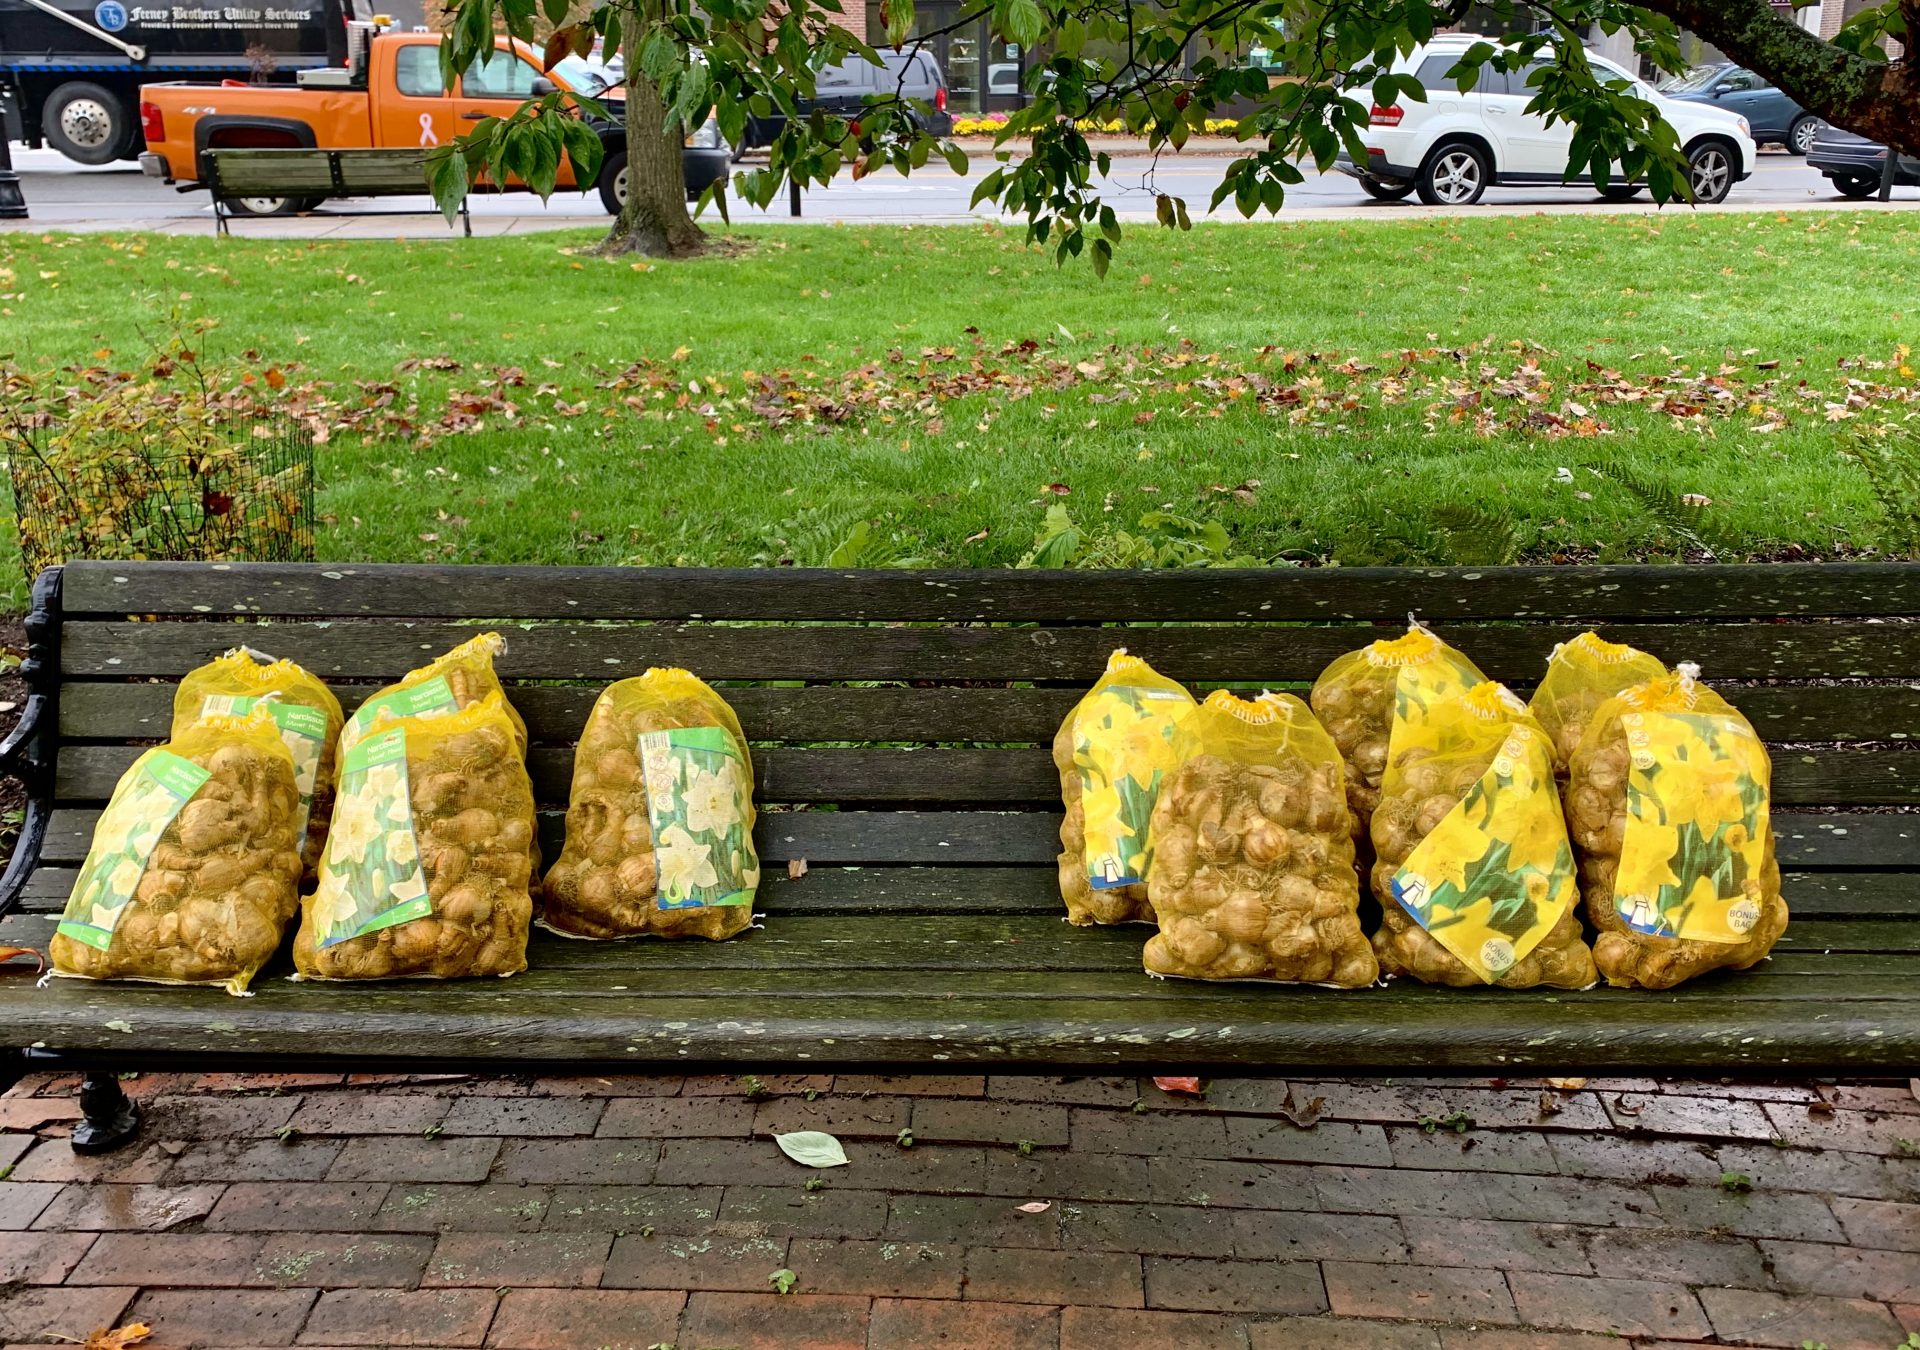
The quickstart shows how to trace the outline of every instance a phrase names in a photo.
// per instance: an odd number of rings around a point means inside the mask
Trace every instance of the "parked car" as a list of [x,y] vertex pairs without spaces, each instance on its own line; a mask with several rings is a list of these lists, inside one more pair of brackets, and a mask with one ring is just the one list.
[[[1824,125],[1807,154],[1807,163],[1825,175],[1841,195],[1850,199],[1863,200],[1877,193],[1881,185],[1888,151],[1884,145],[1840,128]],[[1896,158],[1894,182],[1896,186],[1920,186],[1920,158],[1902,154]]]
[[[1527,81],[1544,60],[1512,73],[1484,67],[1474,90],[1463,94],[1448,73],[1470,46],[1490,39],[1468,34],[1441,36],[1395,61],[1393,72],[1417,76],[1428,99],[1373,107],[1365,134],[1368,163],[1355,165],[1343,148],[1336,167],[1352,176],[1377,200],[1400,200],[1415,192],[1429,205],[1470,205],[1494,185],[1591,186],[1589,175],[1566,176],[1573,127],[1563,119],[1553,122],[1524,110],[1538,90]],[[1713,204],[1724,200],[1735,183],[1752,175],[1757,151],[1745,120],[1713,106],[1672,101],[1606,59],[1588,55],[1599,78],[1629,82],[1636,96],[1654,104],[1674,129],[1690,163],[1690,184],[1696,201]],[[1613,181],[1599,191],[1610,200],[1628,200],[1642,190],[1642,184]]]
[[[147,150],[139,158],[145,173],[190,190],[206,180],[202,157],[210,148],[275,147],[332,149],[425,147],[447,142],[487,115],[508,116],[528,97],[573,89],[561,67],[542,73],[534,50],[504,37],[497,39],[495,58],[473,66],[450,87],[442,77],[437,33],[385,33],[373,35],[347,67],[303,71],[294,87],[162,83],[142,86],[140,114]],[[596,181],[576,183],[570,161],[561,160],[558,187],[596,188],[609,213],[617,213],[626,197],[627,167],[623,104],[604,102],[612,121],[592,123],[605,152]],[[715,121],[686,135],[683,162],[690,200],[728,171],[730,157]],[[324,197],[242,199],[233,204],[243,214],[285,214],[309,209]]]
[[[882,51],[883,64],[878,66],[857,55],[821,69],[816,76],[814,101],[800,101],[800,111],[803,116],[814,107],[838,116],[856,119],[871,97],[900,95],[909,100],[908,119],[913,125],[938,137],[952,134],[952,119],[948,111],[948,86],[944,72],[930,53],[923,51]],[[777,112],[766,117],[749,115],[745,136],[735,153],[770,144],[786,126],[786,116]]]
[[1797,154],[1806,154],[1816,134],[1827,125],[1819,116],[1805,111],[1793,98],[1760,75],[1728,62],[1700,66],[1661,86],[1659,92],[1676,101],[1709,104],[1746,118],[1756,144],[1779,144]]

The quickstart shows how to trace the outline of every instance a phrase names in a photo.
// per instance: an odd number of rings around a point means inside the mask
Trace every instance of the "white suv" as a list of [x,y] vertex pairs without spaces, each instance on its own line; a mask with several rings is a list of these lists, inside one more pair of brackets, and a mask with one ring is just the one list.
[[[1470,205],[1491,185],[1567,186],[1592,185],[1589,175],[1566,178],[1573,127],[1524,110],[1538,90],[1526,81],[1543,60],[1511,73],[1484,66],[1474,90],[1463,95],[1447,73],[1473,44],[1491,39],[1461,34],[1439,37],[1394,62],[1393,73],[1415,76],[1426,90],[1426,103],[1402,100],[1389,107],[1374,106],[1364,138],[1370,161],[1361,167],[1342,149],[1336,167],[1356,178],[1370,195],[1388,202],[1416,193],[1429,205]],[[1657,106],[1688,155],[1695,201],[1712,204],[1724,200],[1735,183],[1752,175],[1757,151],[1746,120],[1716,107],[1670,99],[1605,59],[1588,54],[1598,79],[1628,81],[1635,96]],[[1601,192],[1609,200],[1627,200],[1642,190],[1640,185],[1613,180]]]

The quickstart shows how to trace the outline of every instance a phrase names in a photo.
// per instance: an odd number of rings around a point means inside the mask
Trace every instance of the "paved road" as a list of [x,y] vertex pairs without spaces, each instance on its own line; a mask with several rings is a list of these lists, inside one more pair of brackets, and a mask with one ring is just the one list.
[[[50,151],[18,151],[14,155],[32,215],[24,228],[127,229],[193,232],[211,230],[211,212],[204,193],[182,194],[142,175],[131,166],[87,170]],[[889,173],[806,194],[803,216],[814,221],[954,222],[989,216],[967,208],[973,182],[940,165],[905,180]],[[1150,170],[1159,189],[1184,195],[1198,218],[1226,160],[1217,152],[1164,158],[1157,169],[1146,155],[1118,153],[1109,180],[1116,208],[1126,218],[1150,218],[1153,202],[1143,185]],[[1767,210],[1848,205],[1796,157],[1767,151],[1752,178],[1737,187],[1723,210]],[[491,234],[596,225],[606,220],[596,196],[559,195],[545,205],[525,193],[474,202],[475,232]],[[1287,218],[1375,218],[1446,213],[1452,209],[1372,202],[1344,175],[1311,176],[1288,196]],[[301,219],[245,222],[239,228],[250,235],[331,236],[384,236],[443,228],[417,216],[347,218],[325,208]],[[1579,212],[1648,210],[1647,202],[1609,205],[1578,189],[1493,189],[1481,205],[1463,209],[1463,214],[1530,213],[1541,209]],[[766,215],[736,205],[734,220],[787,219],[785,208]],[[1909,210],[1920,205],[1920,189],[1896,189],[1895,205]],[[380,209],[432,206],[424,198],[368,203]],[[1230,206],[1218,218],[1238,220]]]

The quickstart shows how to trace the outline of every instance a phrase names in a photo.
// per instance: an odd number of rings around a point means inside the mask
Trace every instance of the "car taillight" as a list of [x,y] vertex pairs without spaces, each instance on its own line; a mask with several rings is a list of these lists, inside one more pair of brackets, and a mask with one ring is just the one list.
[[149,146],[157,144],[165,140],[165,127],[163,114],[159,106],[149,101],[142,101],[139,108],[143,138]]
[[946,112],[948,104],[948,92],[946,88],[942,87],[936,89],[933,102],[935,110],[939,112]]
[[1404,111],[1398,104],[1386,108],[1375,104],[1370,111],[1369,125],[1377,126],[1398,126],[1403,119]]

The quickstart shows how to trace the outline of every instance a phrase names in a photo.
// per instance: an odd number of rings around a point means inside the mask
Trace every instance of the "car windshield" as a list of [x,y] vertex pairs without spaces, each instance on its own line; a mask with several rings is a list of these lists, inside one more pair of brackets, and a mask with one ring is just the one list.
[[571,90],[593,97],[620,84],[623,78],[622,72],[596,61],[570,54],[554,65],[551,70],[562,79]]
[[1701,66],[1676,77],[1661,87],[1663,92],[1669,94],[1678,94],[1695,92],[1707,88],[1720,78],[1725,68],[1721,66]]

